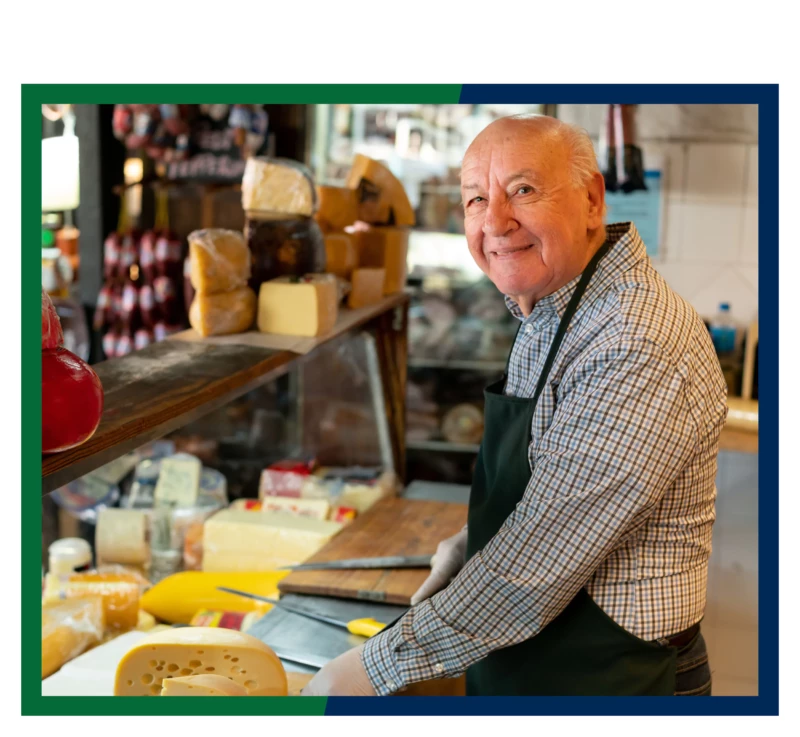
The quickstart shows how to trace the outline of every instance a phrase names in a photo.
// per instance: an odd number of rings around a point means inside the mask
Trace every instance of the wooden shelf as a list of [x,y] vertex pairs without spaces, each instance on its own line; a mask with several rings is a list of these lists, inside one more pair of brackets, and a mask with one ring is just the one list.
[[121,456],[191,422],[287,372],[296,364],[314,353],[315,348],[374,321],[408,303],[408,295],[401,293],[383,299],[380,303],[355,311],[343,310],[334,330],[323,338],[314,340],[314,346],[301,352],[274,349],[247,342],[218,344],[212,341],[166,340],[124,357],[103,362],[93,367],[101,379],[105,394],[105,407],[100,426],[94,436],[81,446],[66,452],[42,457],[42,494],[47,494]]

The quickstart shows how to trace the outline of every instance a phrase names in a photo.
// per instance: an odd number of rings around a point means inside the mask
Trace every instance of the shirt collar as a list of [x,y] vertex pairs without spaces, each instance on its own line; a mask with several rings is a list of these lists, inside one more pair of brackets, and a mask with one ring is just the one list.
[[[587,297],[597,295],[606,290],[619,274],[628,270],[646,257],[646,248],[633,222],[612,223],[606,226],[606,242],[612,244],[607,254],[601,259],[584,295],[582,302],[588,302]],[[574,290],[580,279],[580,274],[559,289],[537,302],[530,316],[532,318],[548,315],[555,315],[560,319],[564,313]],[[525,318],[518,304],[507,295],[504,302],[512,315],[522,322]]]

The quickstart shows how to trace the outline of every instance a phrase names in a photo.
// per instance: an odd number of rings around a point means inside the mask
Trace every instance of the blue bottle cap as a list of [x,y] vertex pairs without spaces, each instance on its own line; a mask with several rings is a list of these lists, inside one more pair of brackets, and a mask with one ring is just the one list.
[[726,312],[730,310],[730,304],[726,302],[720,304],[720,310]]

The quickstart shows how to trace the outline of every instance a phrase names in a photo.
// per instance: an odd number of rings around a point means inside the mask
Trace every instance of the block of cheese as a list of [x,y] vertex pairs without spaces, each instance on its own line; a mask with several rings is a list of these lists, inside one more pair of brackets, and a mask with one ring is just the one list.
[[365,512],[379,500],[387,495],[385,489],[377,485],[373,486],[362,485],[346,484],[341,494],[337,499],[337,503],[342,506],[352,508],[361,514]]
[[317,186],[318,208],[315,217],[324,232],[341,231],[347,226],[352,225],[358,219],[359,211],[359,195],[358,190],[353,188],[326,186]]
[[189,320],[194,330],[204,337],[215,335],[221,335],[239,333],[249,330],[253,325],[256,309],[256,296],[251,288],[244,286],[228,292],[212,294],[197,292],[189,310]]
[[120,659],[116,673],[114,695],[129,696],[161,696],[163,680],[194,675],[211,674],[226,676],[245,688],[248,695],[287,696],[287,682],[284,668],[275,653],[261,641],[238,631],[212,627],[183,627],[155,633],[143,638]]
[[174,677],[162,680],[161,696],[248,696],[247,688],[226,676],[214,674],[203,674],[199,675]]
[[297,336],[314,337],[328,333],[335,326],[338,315],[338,288],[335,276],[331,274],[311,274],[300,278],[287,276],[274,279],[262,284],[259,293],[257,326],[261,332]]
[[221,229],[205,229],[193,231],[188,237],[190,257],[190,280],[193,287],[197,292],[208,293],[226,292],[246,285],[251,275],[251,255],[243,234],[237,231]]
[[105,508],[98,513],[95,535],[95,552],[98,566],[108,563],[116,563],[124,565],[143,566],[149,560],[149,547],[147,543],[147,519],[145,513],[140,510]]
[[267,213],[310,216],[314,214],[317,204],[317,195],[312,176],[309,170],[299,162],[286,159],[272,159],[264,157],[250,157],[246,163],[242,183],[242,206],[247,214]]
[[346,181],[346,187],[359,191],[359,220],[372,224],[403,226],[413,226],[415,222],[414,211],[402,184],[386,166],[361,154],[356,154]]
[[137,627],[139,620],[140,583],[137,576],[129,574],[88,572],[73,574],[62,584],[66,599],[100,598],[102,602],[106,629],[112,632],[125,632]]
[[88,597],[75,600],[60,601],[44,604],[42,608],[42,679],[48,677],[66,663],[100,642],[103,637],[105,624],[102,599],[98,597]]
[[268,571],[302,562],[319,550],[343,528],[343,524],[274,512],[259,512],[232,510],[223,510],[207,520],[204,526],[204,550],[203,571],[221,572],[238,571],[246,572]]
[[344,279],[349,279],[352,272],[358,265],[358,249],[356,236],[342,231],[329,233],[325,237],[326,263],[326,271]]
[[406,228],[382,227],[374,227],[360,233],[360,267],[384,268],[386,272],[383,290],[384,296],[402,291],[405,287],[407,274],[407,262],[409,235],[410,231]]
[[265,496],[262,500],[261,512],[274,512],[287,514],[321,520],[328,519],[330,512],[330,503],[325,499],[313,499],[295,498],[275,496]]
[[385,270],[381,268],[360,268],[353,271],[351,277],[352,288],[348,298],[348,305],[351,309],[355,309],[373,304],[381,300],[384,290]]

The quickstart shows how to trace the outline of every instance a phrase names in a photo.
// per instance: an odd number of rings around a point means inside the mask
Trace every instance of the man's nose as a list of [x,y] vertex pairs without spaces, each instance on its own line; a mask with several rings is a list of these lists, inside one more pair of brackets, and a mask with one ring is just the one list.
[[490,202],[486,210],[483,228],[484,235],[492,237],[502,237],[519,228],[519,224],[515,220],[507,203],[499,202],[496,199]]

